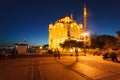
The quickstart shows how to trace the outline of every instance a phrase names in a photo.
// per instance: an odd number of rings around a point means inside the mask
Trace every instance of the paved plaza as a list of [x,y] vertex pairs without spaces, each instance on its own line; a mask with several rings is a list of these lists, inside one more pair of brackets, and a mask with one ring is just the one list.
[[120,80],[120,63],[114,62],[113,62],[110,60],[104,60],[103,61],[102,56],[92,56],[89,55],[85,56],[80,56],[76,58],[75,56],[64,56],[59,59],[56,57],[57,58],[51,57],[40,57],[22,58],[18,58],[10,59],[0,60],[0,80]]

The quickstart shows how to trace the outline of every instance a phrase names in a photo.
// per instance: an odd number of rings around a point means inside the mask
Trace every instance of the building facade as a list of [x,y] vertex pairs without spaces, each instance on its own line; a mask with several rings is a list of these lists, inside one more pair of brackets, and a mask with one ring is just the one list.
[[60,43],[62,43],[66,40],[70,39],[71,41],[71,39],[74,40],[83,40],[82,36],[83,38],[82,32],[83,34],[83,25],[81,24],[77,24],[77,23],[73,18],[69,16],[66,16],[56,21],[55,24],[49,24],[49,49],[53,49],[51,50],[55,49],[59,49],[61,51]]
[[82,41],[86,43],[87,41],[90,45],[90,38],[86,37],[86,39],[84,35],[87,31],[88,34],[87,25],[87,10],[85,5],[84,7],[84,16],[83,14],[84,22],[84,27],[82,23],[78,24],[73,18],[73,17],[72,13],[70,16],[66,16],[57,20],[54,24],[50,23],[52,24],[49,24],[49,31],[48,29],[49,33],[49,49],[52,50],[59,49],[57,50],[62,51],[62,48],[60,47],[60,43],[62,43],[66,40],[73,40]]
[[24,54],[28,53],[28,46],[30,45],[26,44],[20,44],[18,43],[13,45],[15,45],[15,52],[13,53],[18,54]]

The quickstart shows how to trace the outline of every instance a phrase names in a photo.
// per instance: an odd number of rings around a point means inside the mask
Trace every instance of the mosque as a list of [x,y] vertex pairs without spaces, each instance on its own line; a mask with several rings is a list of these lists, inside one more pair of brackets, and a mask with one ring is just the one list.
[[[62,43],[66,40],[73,40],[82,41],[86,43],[86,41],[89,45],[90,43],[90,39],[86,33],[88,33],[87,20],[87,9],[85,5],[84,6],[84,14],[83,16],[84,22],[82,25],[80,22],[80,24],[75,21],[73,17],[73,14],[69,15],[71,16],[66,16],[59,19],[53,24],[51,24],[53,23],[49,24],[49,31],[48,29],[49,33],[49,41],[48,39],[49,43],[49,49],[52,50],[58,49],[58,50],[62,52],[63,50],[60,45],[60,43]],[[83,37],[86,35],[88,37]]]

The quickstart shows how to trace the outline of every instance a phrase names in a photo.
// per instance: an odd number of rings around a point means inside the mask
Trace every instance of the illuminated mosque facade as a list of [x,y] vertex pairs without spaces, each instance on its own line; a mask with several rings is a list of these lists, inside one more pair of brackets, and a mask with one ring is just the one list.
[[84,7],[84,13],[83,18],[84,20],[84,24],[80,24],[82,23],[78,24],[73,18],[73,17],[72,13],[70,16],[66,16],[57,20],[54,24],[49,24],[49,31],[48,29],[49,33],[49,49],[52,50],[59,49],[57,50],[61,51],[63,50],[60,45],[60,43],[62,43],[66,40],[72,40],[81,41],[85,41],[90,44],[90,38],[86,37],[86,38],[85,40],[83,34],[86,32],[88,32],[87,25],[87,10],[85,5]]

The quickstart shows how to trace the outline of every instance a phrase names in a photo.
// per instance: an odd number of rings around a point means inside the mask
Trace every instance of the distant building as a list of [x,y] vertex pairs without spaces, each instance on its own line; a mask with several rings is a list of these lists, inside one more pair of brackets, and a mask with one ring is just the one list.
[[40,53],[44,53],[48,52],[48,45],[41,45],[39,46],[40,52]]
[[29,48],[28,52],[31,53],[41,53],[39,54],[44,53],[46,53],[48,50],[48,44],[44,45],[34,46],[29,46]]
[[26,54],[28,50],[28,44],[20,44],[18,43],[13,45],[15,45],[15,49],[17,50],[15,50],[17,54]]
[[63,43],[64,41],[69,39],[70,40],[84,41],[86,41],[86,42],[90,44],[90,38],[87,37],[86,40],[84,38],[83,34],[86,32],[88,32],[87,27],[87,17],[86,6],[84,6],[84,17],[83,15],[84,21],[84,28],[83,25],[81,23],[79,24],[73,19],[73,15],[71,14],[70,16],[66,16],[57,20],[54,24],[50,23],[52,24],[49,24],[49,49],[53,50],[57,49],[61,51],[62,51],[62,48],[60,47],[60,43]]

